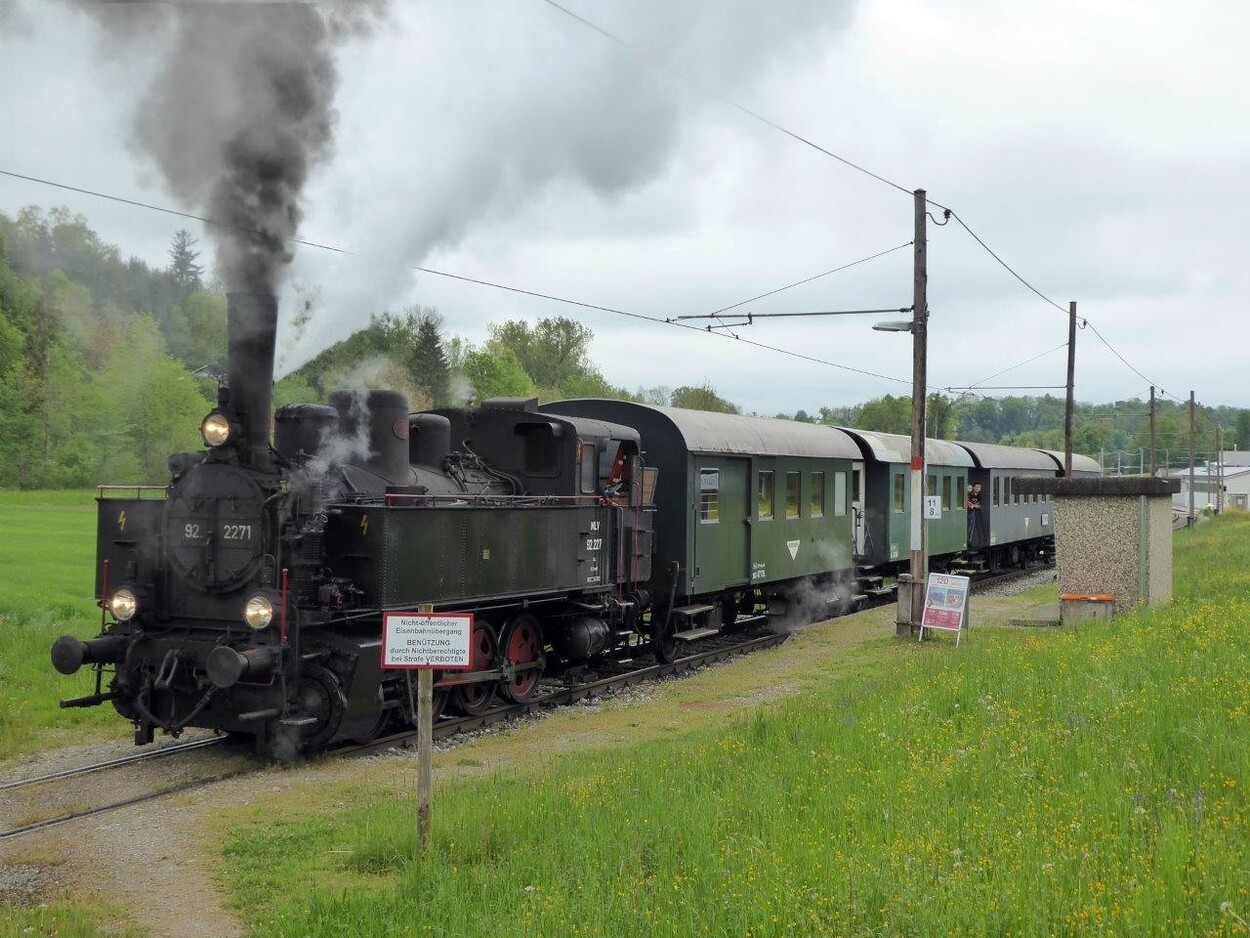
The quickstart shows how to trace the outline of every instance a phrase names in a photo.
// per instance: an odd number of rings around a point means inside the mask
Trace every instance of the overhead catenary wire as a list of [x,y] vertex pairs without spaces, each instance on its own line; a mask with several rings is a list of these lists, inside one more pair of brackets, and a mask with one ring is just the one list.
[[[669,322],[662,318],[564,297],[418,265],[404,265],[407,269],[431,275],[558,303],[658,324],[688,329],[703,334],[714,334],[765,350],[856,374],[902,384],[911,384],[910,380],[882,374],[730,334],[709,331],[687,323]],[[263,233],[245,226],[167,207],[1,169],[2,175],[187,219],[257,235]],[[289,238],[290,243],[347,256],[359,256],[357,252],[333,245],[301,238]]]
[[[1025,365],[1054,353],[1067,347],[1067,342],[1012,365],[975,382],[964,388],[957,389],[970,391],[975,389],[989,381],[999,377]],[[956,388],[947,388],[948,392]]]
[[706,315],[714,316],[780,293],[793,288],[887,255],[894,252],[913,245],[915,241],[909,241],[904,243],[857,260],[805,278],[712,311]]
[[1093,324],[1087,322],[1088,327],[1103,344],[1109,350],[1127,367],[1140,378],[1158,390],[1163,396],[1170,397],[1180,403],[1187,403],[1187,399],[1177,397],[1164,389],[1157,383],[1145,375],[1134,366],[1116,349],[1110,343]]
[[[839,162],[869,177],[908,195],[913,191],[838,154],[791,130],[715,90],[668,64],[657,60],[650,60],[659,68],[688,83],[710,97]],[[633,44],[554,0],[542,0],[548,5],[575,20],[642,59],[642,55]]]
[[[660,60],[646,57],[632,43],[555,0],[543,0],[544,3],[628,51],[638,58],[686,82],[708,96],[810,148],[862,174],[901,192],[912,195],[914,191],[865,167],[827,148],[715,90],[680,70]],[[926,198],[925,203],[945,212],[944,220],[934,224],[943,225],[953,217],[973,240],[1013,277],[1048,305],[1067,315],[1067,308],[1053,300],[1021,275],[982,239],[954,209],[934,199]],[[1123,363],[1140,376],[1140,372],[1099,333],[1099,338]],[[715,312],[724,312],[763,297],[756,297]],[[1093,325],[1083,318],[1082,328]],[[1164,390],[1166,396],[1173,397]]]

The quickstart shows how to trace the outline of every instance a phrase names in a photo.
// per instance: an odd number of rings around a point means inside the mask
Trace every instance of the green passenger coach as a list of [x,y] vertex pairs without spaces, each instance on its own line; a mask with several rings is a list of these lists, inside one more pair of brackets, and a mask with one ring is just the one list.
[[651,406],[622,401],[575,400],[543,405],[543,411],[566,416],[591,417],[632,426],[640,432],[647,464],[658,468],[653,584],[661,607],[670,596],[679,631],[688,626],[729,624],[735,610],[747,611],[760,603],[793,605],[813,596],[818,607],[852,595],[854,586],[852,465],[861,458],[859,448],[847,433],[833,428],[783,420]]
[[[865,569],[889,572],[909,560],[912,504],[910,472],[911,438],[902,435],[843,428],[858,444],[862,451],[862,461],[855,467],[856,557]],[[930,557],[955,555],[965,549],[968,530],[966,491],[974,464],[971,455],[962,447],[943,440],[926,439],[925,494],[930,500],[925,516],[927,553]]]

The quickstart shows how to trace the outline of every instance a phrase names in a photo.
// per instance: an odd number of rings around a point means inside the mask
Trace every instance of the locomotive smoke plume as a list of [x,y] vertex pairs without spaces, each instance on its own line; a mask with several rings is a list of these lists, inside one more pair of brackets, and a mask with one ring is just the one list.
[[312,167],[331,154],[336,116],[333,104],[338,78],[333,55],[338,41],[364,33],[382,12],[382,0],[325,0],[319,3],[102,3],[79,0],[79,5],[107,29],[108,41],[130,54],[153,46],[153,32],[172,34],[167,54],[138,105],[130,142],[155,162],[170,190],[185,207],[220,223],[209,227],[217,249],[217,271],[229,290],[273,294],[291,257],[289,243],[301,221],[300,194]]

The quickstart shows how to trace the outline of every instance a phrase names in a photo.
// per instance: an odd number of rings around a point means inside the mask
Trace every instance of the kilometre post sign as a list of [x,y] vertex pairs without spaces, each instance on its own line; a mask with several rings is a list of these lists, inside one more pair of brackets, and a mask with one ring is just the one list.
[[382,653],[382,666],[386,669],[409,669],[436,668],[442,670],[467,670],[470,666],[470,638],[473,628],[473,614],[445,614],[395,612],[384,614],[384,637]]

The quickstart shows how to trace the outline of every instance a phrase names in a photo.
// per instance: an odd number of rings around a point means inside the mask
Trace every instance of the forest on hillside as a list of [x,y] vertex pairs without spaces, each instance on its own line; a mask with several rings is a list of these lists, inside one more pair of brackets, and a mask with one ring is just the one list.
[[[226,304],[223,289],[207,275],[195,237],[183,230],[173,236],[165,268],[154,267],[101,240],[83,217],[64,210],[27,207],[12,218],[0,212],[0,488],[43,488],[165,481],[168,454],[200,448],[198,423],[213,405],[224,372]],[[451,332],[436,308],[412,307],[374,316],[365,328],[329,348],[276,383],[274,404],[324,400],[338,387],[391,387],[406,393],[414,410],[494,397],[611,397],[653,404],[736,413],[741,409],[706,383],[628,389],[611,385],[589,356],[592,330],[575,319],[559,315],[536,321],[503,320],[490,325],[487,340],[475,344]],[[1064,401],[1054,397],[932,396],[927,400],[930,436],[1062,449]],[[1135,400],[1076,405],[1075,450],[1137,472],[1150,445],[1146,402]],[[859,404],[801,409],[777,417],[905,434],[910,432],[910,397],[885,395]],[[1196,453],[1199,460],[1213,453],[1219,431],[1225,448],[1250,445],[1250,410],[1204,406],[1198,410]],[[1190,419],[1185,405],[1161,400],[1156,411],[1156,462],[1187,463]],[[307,298],[295,326],[318,314],[315,298]]]

